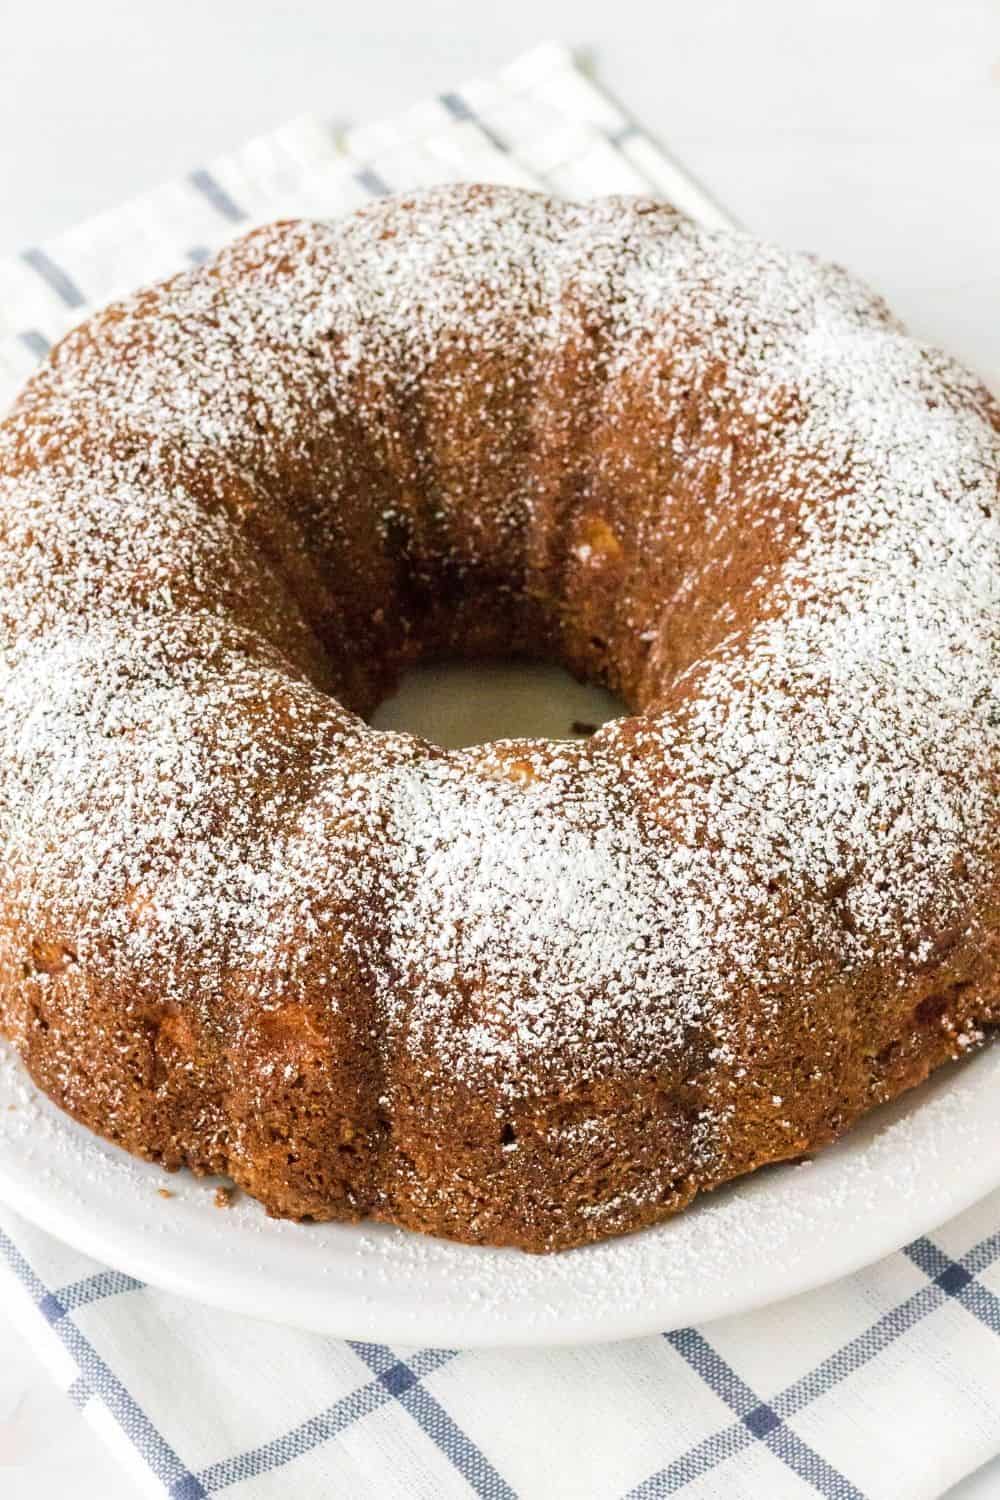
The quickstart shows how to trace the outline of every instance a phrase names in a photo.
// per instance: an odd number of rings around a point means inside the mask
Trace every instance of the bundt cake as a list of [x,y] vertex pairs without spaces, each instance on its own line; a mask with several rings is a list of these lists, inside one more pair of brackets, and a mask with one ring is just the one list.
[[[808,1152],[985,1037],[1000,1017],[1000,414],[973,376],[905,335],[878,299],[843,271],[735,233],[707,232],[659,202],[618,198],[577,205],[500,187],[451,187],[374,203],[341,223],[285,222],[251,233],[205,265],[114,305],[69,334],[27,386],[0,431],[0,1024],[39,1086],[80,1122],[164,1166],[228,1174],[276,1215],[305,1219],[378,1219],[471,1242],[553,1250],[654,1223],[727,1178]],[[584,742],[508,740],[455,751],[365,723],[405,668],[421,659],[545,658],[618,693],[629,711]]]

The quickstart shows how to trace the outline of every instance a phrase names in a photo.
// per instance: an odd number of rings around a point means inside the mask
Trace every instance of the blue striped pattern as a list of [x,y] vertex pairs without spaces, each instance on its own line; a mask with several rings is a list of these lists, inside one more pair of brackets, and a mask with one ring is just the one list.
[[[236,199],[214,171],[202,166],[190,172],[185,180],[201,200],[209,206],[221,224],[234,232],[251,219],[247,207]],[[22,253],[22,260],[32,268],[62,305],[68,308],[83,308],[89,300],[67,267],[56,260],[50,251],[35,247]],[[438,95],[438,101],[453,121],[468,124],[500,153],[508,156],[516,147],[504,137],[493,121],[476,110],[461,91],[449,91]],[[369,196],[382,197],[409,185],[405,182],[390,182],[372,163],[363,163],[353,173],[353,179]],[[16,339],[39,361],[50,351],[50,340],[37,328],[24,328],[17,333]],[[636,138],[648,140],[635,122],[626,118],[621,126],[606,132],[607,141],[616,150]],[[211,258],[214,249],[209,245],[196,242],[179,249],[179,258],[191,265],[201,265]]]
[[366,191],[374,196],[387,196],[392,190],[387,181],[383,178],[371,167],[365,167],[354,174],[356,180]]
[[220,217],[235,224],[245,220],[247,216],[244,210],[236,203],[214,175],[204,168],[200,168],[190,173],[189,180],[198,192],[205,198]]
[[492,125],[476,114],[465,98],[459,92],[447,92],[439,96],[441,103],[455,120],[473,122],[482,134],[501,152],[507,152],[509,148],[508,144]]
[[83,1296],[83,1284],[76,1283],[60,1292],[46,1288],[10,1238],[0,1230],[0,1252],[76,1364],[79,1374],[74,1386],[76,1403],[95,1397],[102,1402],[169,1493],[183,1493],[186,1500],[200,1500],[201,1491],[176,1491],[177,1485],[195,1482],[176,1453],[79,1328],[71,1316],[70,1307],[139,1288],[140,1284],[125,1276],[115,1280],[112,1273],[102,1272],[93,1280],[101,1285],[94,1297]]
[[42,360],[51,348],[49,340],[36,329],[25,329],[19,335],[19,340],[37,360]]
[[84,294],[65,268],[59,265],[41,248],[35,247],[24,250],[20,259],[34,271],[67,308],[76,308],[83,306],[86,300]]
[[739,1421],[720,1430],[632,1490],[628,1500],[649,1500],[677,1493],[698,1476],[715,1467],[756,1440],[761,1441],[828,1500],[865,1500],[861,1491],[795,1434],[788,1421],[879,1355],[921,1321],[953,1298],[995,1333],[1000,1335],[1000,1299],[976,1277],[1000,1258],[999,1233],[979,1243],[958,1261],[951,1261],[928,1237],[921,1237],[902,1252],[930,1279],[924,1286],[872,1323],[866,1330],[780,1392],[762,1402],[696,1329],[685,1329],[664,1335],[674,1349],[736,1414]]
[[[75,1363],[78,1372],[68,1393],[78,1407],[94,1399],[101,1401],[173,1500],[201,1500],[286,1466],[293,1484],[296,1461],[321,1445],[335,1442],[377,1410],[396,1406],[448,1460],[471,1494],[483,1500],[517,1500],[517,1492],[427,1385],[428,1378],[463,1356],[456,1350],[426,1349],[401,1354],[382,1344],[350,1342],[360,1372],[368,1370],[353,1391],[277,1437],[197,1471],[190,1468],[82,1332],[74,1316],[79,1309],[144,1291],[141,1281],[108,1269],[57,1288],[46,1287],[10,1238],[0,1230],[0,1254]],[[979,1242],[958,1260],[952,1260],[930,1238],[921,1237],[903,1252],[927,1280],[908,1297],[873,1321],[865,1330],[779,1392],[757,1392],[715,1348],[710,1335],[692,1327],[662,1336],[677,1356],[733,1414],[732,1419],[628,1491],[627,1500],[656,1500],[676,1493],[760,1443],[825,1500],[865,1500],[864,1491],[795,1430],[793,1419],[944,1306],[955,1302],[992,1333],[1000,1336],[1000,1299],[979,1277],[1000,1259],[999,1232]]]
[[[34,271],[63,306],[70,309],[83,308],[88,300],[69,270],[48,252],[37,246],[23,251],[20,259]],[[211,207],[220,220],[234,227],[246,222],[249,216],[244,207],[238,203],[212,172],[203,167],[190,172],[187,181]],[[19,343],[39,362],[45,359],[52,346],[50,340],[38,328],[21,329],[16,336]],[[363,166],[354,175],[356,181],[370,196],[381,197],[390,194],[394,189],[372,166]],[[196,243],[188,246],[184,256],[191,266],[200,266],[210,260],[213,252],[209,246]],[[447,98],[458,101],[457,94]]]

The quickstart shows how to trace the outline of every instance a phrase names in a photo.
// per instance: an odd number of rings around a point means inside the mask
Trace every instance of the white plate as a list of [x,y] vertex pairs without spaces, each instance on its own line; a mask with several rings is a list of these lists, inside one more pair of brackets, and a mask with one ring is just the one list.
[[810,1163],[772,1168],[719,1191],[671,1222],[630,1236],[549,1257],[462,1246],[378,1225],[298,1225],[268,1219],[256,1203],[241,1194],[227,1211],[214,1205],[214,1184],[136,1161],[73,1123],[31,1087],[16,1059],[0,1044],[0,1198],[65,1242],[155,1285],[210,1304],[330,1334],[404,1345],[459,1346],[540,1345],[622,1339],[761,1306],[849,1273],[945,1220],[1000,1184],[1000,1046],[941,1074],[921,1089],[872,1118]]
[[[855,1270],[946,1220],[1000,1184],[1000,1045],[938,1075],[926,1086],[877,1114],[809,1164],[771,1168],[712,1194],[680,1217],[654,1229],[586,1248],[545,1257],[457,1245],[377,1225],[297,1225],[268,1219],[256,1203],[242,1195],[224,1212],[214,1205],[214,1184],[138,1162],[77,1126],[34,1090],[14,1056],[0,1044],[0,1198],[57,1237],[150,1283],[210,1304],[330,1334],[407,1345],[460,1346],[545,1345],[626,1338],[730,1314],[795,1294]],[[615,710],[613,703],[545,669],[428,670],[414,689],[380,711],[379,724],[411,728],[452,745],[506,733],[567,734],[573,717],[596,722]]]

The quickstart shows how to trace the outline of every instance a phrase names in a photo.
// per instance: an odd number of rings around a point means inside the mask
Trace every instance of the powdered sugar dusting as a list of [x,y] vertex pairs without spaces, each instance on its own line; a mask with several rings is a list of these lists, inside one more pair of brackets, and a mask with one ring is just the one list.
[[[623,199],[576,207],[521,193],[457,189],[374,206],[342,224],[276,225],[223,252],[215,265],[138,295],[70,336],[0,430],[2,677],[0,834],[18,935],[55,932],[82,970],[212,1015],[237,984],[266,1006],[319,987],[336,1010],[340,964],[372,995],[379,1044],[517,1098],[548,1085],[627,1070],[717,1065],[726,1075],[702,1114],[706,1161],[737,1092],[742,1056],[797,992],[872,971],[905,976],[974,932],[996,857],[1000,630],[1000,446],[995,408],[967,374],[906,338],[876,299],[844,273],[735,234],[707,233],[661,206]],[[460,577],[495,564],[512,599],[538,598],[557,625],[587,592],[606,600],[599,636],[639,715],[605,727],[584,745],[522,741],[451,753],[362,723],[368,659],[403,659],[412,625],[391,559],[400,546],[414,571],[444,557]]]

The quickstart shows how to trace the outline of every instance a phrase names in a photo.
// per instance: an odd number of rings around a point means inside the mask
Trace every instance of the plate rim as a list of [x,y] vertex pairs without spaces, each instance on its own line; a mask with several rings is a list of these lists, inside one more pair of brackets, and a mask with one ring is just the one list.
[[[124,1207],[128,1197],[106,1192],[80,1198],[55,1171],[36,1175],[1,1122],[9,1088],[0,1069],[0,1201],[61,1241],[148,1284],[192,1301],[320,1334],[406,1346],[545,1347],[605,1342],[650,1335],[767,1306],[850,1275],[961,1212],[1000,1185],[1000,1156],[992,1150],[1000,1110],[1000,1047],[992,1047],[933,1077],[919,1089],[870,1115],[843,1138],[810,1160],[807,1187],[802,1167],[786,1163],[740,1179],[676,1217],[645,1231],[548,1257],[455,1244],[374,1224],[305,1226],[267,1219],[259,1205],[247,1197],[235,1234],[210,1203],[215,1180],[167,1175],[161,1167],[135,1159],[79,1126],[21,1076],[17,1087],[74,1151],[124,1165],[149,1197]],[[702,1220],[706,1237],[747,1217],[765,1227],[763,1254],[738,1277],[738,1259],[730,1255],[731,1281],[669,1283],[631,1305],[596,1296],[591,1307],[583,1305],[590,1266],[593,1283],[631,1265],[669,1269],[671,1239],[680,1237],[688,1254]],[[374,1236],[398,1239],[406,1276],[367,1286],[357,1247]],[[148,1232],[157,1186],[169,1183],[183,1208],[171,1227],[168,1204],[163,1204],[167,1236]],[[783,1207],[800,1208],[801,1232],[788,1236],[784,1257],[766,1242]],[[929,1203],[901,1168],[900,1154],[914,1147],[929,1149],[917,1166],[931,1191]],[[839,1234],[831,1234],[819,1211],[839,1194],[846,1211]],[[953,1152],[934,1137],[940,1113],[944,1131],[961,1116],[963,1133]],[[331,1262],[317,1271],[316,1244],[333,1243]],[[509,1279],[514,1290],[498,1298],[482,1293],[483,1278],[491,1289]],[[539,1316],[539,1293],[568,1304]],[[426,1287],[420,1287],[423,1259],[435,1266]],[[517,1281],[529,1286],[525,1306],[518,1312]],[[290,1248],[319,1233],[304,1254]],[[545,1272],[565,1260],[571,1274]],[[199,1226],[201,1234],[185,1235],[188,1224]],[[243,1230],[265,1231],[258,1242]],[[874,1200],[889,1212],[870,1212]],[[256,1264],[243,1251],[258,1249]]]

